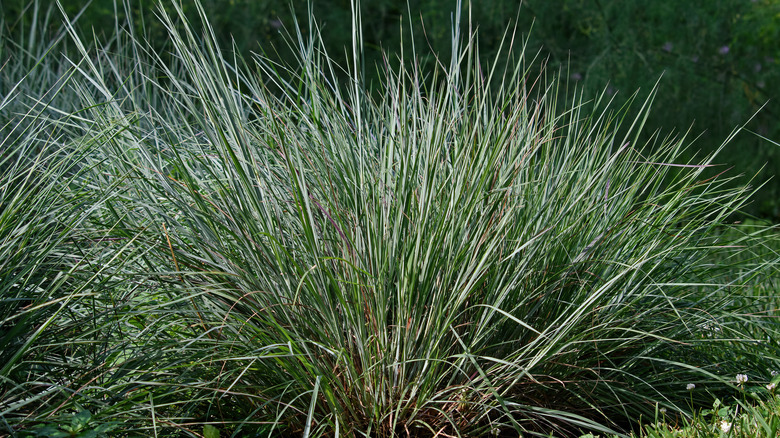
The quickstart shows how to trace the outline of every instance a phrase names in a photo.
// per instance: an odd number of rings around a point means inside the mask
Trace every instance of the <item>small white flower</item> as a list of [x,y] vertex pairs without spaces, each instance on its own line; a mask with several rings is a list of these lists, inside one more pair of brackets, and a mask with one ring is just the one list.
[[737,374],[736,377],[736,381],[738,385],[742,385],[748,381],[748,376],[745,374]]
[[774,377],[775,376],[779,373],[778,372],[774,370],[771,370],[770,373],[770,375]]
[[721,420],[720,423],[720,428],[724,433],[728,433],[731,429],[732,425],[733,424],[724,420]]
[[667,408],[663,407],[659,409],[659,410],[661,414],[666,414],[667,412]]
[[769,391],[774,391],[776,387],[776,384],[774,383],[770,383],[767,385],[766,386]]
[[692,391],[697,386],[693,383],[688,383],[686,387],[687,390]]

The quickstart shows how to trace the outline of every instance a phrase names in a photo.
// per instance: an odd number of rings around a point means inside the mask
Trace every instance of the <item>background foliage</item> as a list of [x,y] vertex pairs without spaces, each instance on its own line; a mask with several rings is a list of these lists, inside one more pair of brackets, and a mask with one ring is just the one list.
[[[479,30],[482,57],[492,59],[507,27],[516,24],[521,34],[528,36],[529,52],[540,51],[536,61],[567,73],[568,80],[584,85],[587,97],[605,90],[621,105],[638,89],[648,90],[662,77],[662,86],[656,99],[656,109],[648,122],[648,131],[685,131],[690,127],[699,138],[691,152],[709,153],[737,126],[747,123],[748,130],[736,138],[720,158],[749,177],[765,166],[758,180],[764,181],[777,174],[780,164],[777,146],[760,138],[780,139],[776,82],[780,75],[780,3],[772,0],[691,0],[682,4],[676,1],[526,0],[521,7],[517,0],[483,0],[471,5],[470,20]],[[456,0],[409,0],[408,7],[396,0],[363,0],[363,14],[367,77],[376,77],[382,48],[411,47],[410,26],[417,46],[429,48],[445,57],[449,55],[452,15],[457,6]],[[284,0],[207,0],[203,3],[219,38],[228,46],[232,40],[243,54],[260,51],[282,59],[291,55],[281,33],[290,29],[293,19],[289,3]],[[343,61],[351,41],[350,0],[313,0],[312,6],[321,26],[322,37],[332,58]],[[112,33],[117,19],[124,21],[124,8],[110,0],[95,0],[85,9],[79,20],[83,32]],[[127,5],[137,25],[159,49],[166,45],[165,31],[156,18],[153,0],[133,0]],[[772,181],[745,210],[776,221],[780,218],[780,184]],[[0,6],[8,27],[30,26],[31,13],[20,19],[26,0],[7,0]],[[305,2],[293,2],[298,19],[305,22],[308,13]],[[67,2],[66,8],[73,17],[80,11],[78,2]],[[184,11],[194,11],[192,0],[183,0]],[[429,54],[422,65],[435,61]],[[403,56],[409,59],[412,50],[406,50]]]

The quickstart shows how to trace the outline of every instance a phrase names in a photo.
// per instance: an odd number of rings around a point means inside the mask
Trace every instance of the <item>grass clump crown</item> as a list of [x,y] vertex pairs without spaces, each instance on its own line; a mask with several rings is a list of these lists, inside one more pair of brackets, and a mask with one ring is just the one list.
[[727,218],[747,201],[747,189],[733,189],[716,170],[715,155],[691,162],[681,162],[687,136],[639,140],[651,97],[636,120],[624,120],[625,110],[610,111],[608,102],[581,102],[544,77],[530,73],[520,56],[515,63],[480,65],[476,32],[463,33],[458,13],[453,27],[452,56],[425,73],[415,64],[386,60],[383,83],[370,93],[362,82],[360,4],[354,1],[352,66],[334,66],[318,39],[320,30],[312,20],[306,33],[295,25],[299,59],[279,66],[260,55],[249,61],[230,57],[218,47],[204,10],[198,7],[204,33],[199,37],[175,2],[159,9],[171,39],[171,56],[158,56],[132,35],[118,34],[113,46],[91,52],[69,26],[80,59],[73,62],[67,91],[79,109],[51,123],[68,128],[63,144],[79,152],[78,170],[68,182],[96,192],[78,227],[82,245],[107,261],[99,276],[82,276],[80,287],[131,277],[134,287],[115,284],[100,303],[116,310],[93,314],[90,321],[104,329],[89,332],[106,347],[94,364],[102,382],[59,397],[83,399],[99,417],[124,420],[142,430],[165,428],[192,430],[195,424],[214,423],[238,436],[250,431],[310,436],[481,435],[492,433],[614,433],[629,430],[633,419],[650,415],[660,406],[686,414],[691,400],[710,401],[705,391],[690,392],[688,384],[722,393],[735,373],[760,374],[777,362],[777,345],[758,336],[777,333],[776,323],[755,313],[775,306],[772,296],[761,293],[760,275],[775,266],[752,255],[755,236],[723,233]]

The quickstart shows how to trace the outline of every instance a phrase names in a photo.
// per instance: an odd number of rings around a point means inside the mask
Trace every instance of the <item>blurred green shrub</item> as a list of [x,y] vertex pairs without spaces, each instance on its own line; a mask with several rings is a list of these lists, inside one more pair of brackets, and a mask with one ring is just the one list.
[[[780,171],[780,154],[776,146],[760,138],[780,139],[780,104],[776,100],[778,90],[771,85],[780,82],[780,44],[780,3],[770,0],[690,0],[683,5],[673,0],[649,2],[638,0],[526,0],[520,9],[518,0],[485,0],[472,3],[470,16],[463,24],[479,27],[482,59],[493,59],[507,26],[517,23],[519,36],[527,36],[531,51],[539,50],[538,62],[568,73],[563,77],[584,88],[585,97],[592,97],[606,89],[620,106],[639,88],[648,91],[661,76],[663,84],[655,100],[656,109],[648,122],[648,132],[684,132],[692,126],[692,134],[701,136],[690,152],[704,154],[716,149],[735,127],[747,123],[748,130],[740,134],[722,156],[723,160],[745,175],[754,175],[759,168],[766,166],[758,180],[765,181]],[[377,66],[383,64],[381,49],[404,47],[404,58],[412,57],[412,44],[449,57],[452,15],[459,3],[455,0],[409,0],[408,5],[394,0],[362,0],[366,77],[378,79]],[[293,53],[281,37],[284,30],[293,32],[291,7],[287,0],[204,0],[204,4],[217,36],[227,48],[232,43],[243,54],[260,51],[272,58],[285,59]],[[153,0],[129,0],[129,13],[113,0],[94,0],[78,19],[84,34],[113,34],[114,26],[131,14],[137,33],[146,35],[161,50],[167,42],[165,31],[155,16]],[[323,40],[331,58],[344,64],[346,57],[345,46],[351,45],[351,0],[312,0],[312,7],[319,21]],[[770,182],[746,211],[776,221],[780,220],[780,182]],[[0,8],[7,27],[30,26],[18,17],[29,0],[5,0]],[[295,14],[302,23],[308,22],[305,2],[295,2]],[[77,16],[82,6],[69,1],[65,8],[70,16]],[[182,0],[184,12],[194,12],[193,0]],[[423,67],[436,61],[432,54],[421,58]]]

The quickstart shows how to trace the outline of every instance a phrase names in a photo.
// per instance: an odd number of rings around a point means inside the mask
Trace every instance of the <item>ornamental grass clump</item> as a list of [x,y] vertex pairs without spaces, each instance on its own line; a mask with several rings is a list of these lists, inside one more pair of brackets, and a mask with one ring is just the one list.
[[89,51],[70,28],[82,59],[74,62],[73,94],[84,108],[70,122],[74,143],[91,145],[77,181],[102,195],[90,216],[90,229],[130,246],[120,274],[139,283],[123,297],[112,354],[103,359],[105,385],[117,396],[97,404],[149,434],[165,427],[191,431],[204,422],[238,434],[279,432],[307,436],[482,436],[489,433],[610,433],[628,430],[632,422],[661,406],[682,413],[707,393],[686,391],[686,382],[721,387],[737,373],[777,364],[777,350],[750,337],[751,330],[776,331],[775,324],[749,314],[765,298],[737,299],[768,263],[735,270],[727,261],[751,242],[746,236],[735,246],[721,232],[727,218],[746,201],[747,189],[733,188],[713,155],[685,162],[686,137],[645,136],[641,129],[652,99],[644,101],[636,119],[626,119],[626,109],[611,110],[607,101],[585,102],[527,68],[521,55],[514,63],[480,62],[476,34],[455,20],[451,56],[425,71],[408,57],[396,62],[388,54],[383,83],[369,91],[362,79],[359,4],[354,4],[352,66],[335,66],[319,41],[319,27],[295,28],[298,59],[279,66],[261,54],[246,62],[220,50],[202,8],[198,7],[204,35],[197,35],[175,2],[160,14],[169,32],[172,54],[161,57],[130,36],[121,55]]
[[69,403],[82,401],[79,391],[106,382],[102,361],[118,341],[111,339],[119,320],[114,320],[118,296],[117,279],[107,271],[120,268],[128,246],[118,241],[109,248],[100,243],[109,231],[90,226],[92,214],[102,208],[100,196],[81,183],[96,170],[85,165],[91,155],[91,144],[71,141],[83,119],[72,120],[74,108],[82,108],[79,99],[68,87],[73,71],[49,55],[52,50],[63,49],[63,33],[53,37],[48,32],[53,10],[43,13],[36,2],[31,28],[10,33],[0,18],[0,187],[0,436],[15,436],[28,425],[71,408]]

